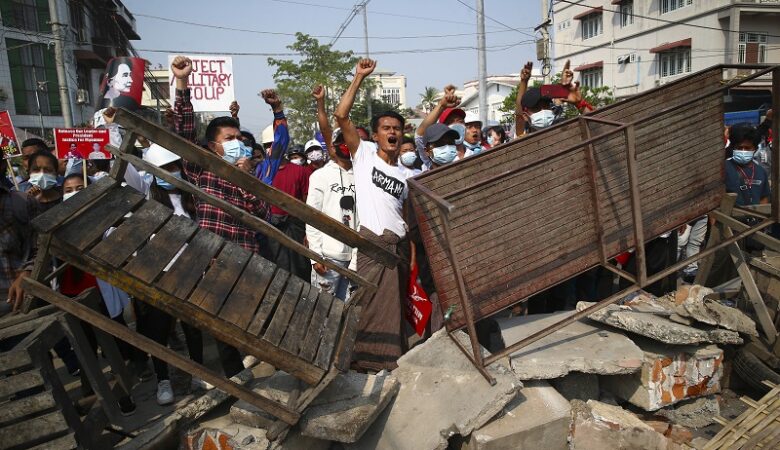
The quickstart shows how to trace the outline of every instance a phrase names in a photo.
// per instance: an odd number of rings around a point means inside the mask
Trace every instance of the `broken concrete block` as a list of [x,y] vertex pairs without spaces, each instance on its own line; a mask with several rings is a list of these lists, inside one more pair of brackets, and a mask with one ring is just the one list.
[[682,426],[661,420],[643,419],[643,421],[650,426],[657,432],[661,434],[671,441],[678,444],[689,444],[693,438],[692,432],[688,429]]
[[[674,322],[658,314],[636,311],[632,310],[630,306],[610,305],[588,316],[591,319],[603,323],[665,343],[680,345],[708,343],[739,344],[744,342],[736,331],[713,328],[699,328]],[[579,302],[576,310],[581,311],[594,304],[590,302]]]
[[695,320],[703,323],[754,336],[758,336],[755,322],[738,309],[726,306],[714,300],[704,299],[694,299],[688,298],[674,310],[677,314],[689,317]]
[[641,370],[635,374],[603,377],[599,380],[601,388],[631,403],[648,411],[654,411],[683,400],[720,392],[720,382],[723,372],[723,351],[713,344],[703,347],[683,346],[667,346],[648,340],[637,340],[637,344],[644,350],[644,360]]
[[[631,340],[622,334],[607,330],[582,321],[578,321],[535,342],[511,355],[510,360],[512,368],[521,380],[540,379],[549,379],[561,377],[573,371],[600,374],[626,374],[636,372],[641,365],[642,352]],[[572,315],[574,310],[551,314],[539,314],[497,320],[504,342],[510,345]]]
[[[309,406],[304,413],[298,425],[302,435],[325,440],[348,443],[357,441],[398,392],[400,385],[393,376],[384,371],[374,375],[351,372],[338,375]],[[286,404],[290,393],[299,384],[295,378],[283,372],[278,372],[253,388],[254,391],[275,400]],[[262,410],[244,401],[238,401],[231,407],[230,416],[236,423],[252,427],[263,427],[268,419],[274,418]]]
[[720,416],[720,406],[716,397],[712,395],[710,396],[682,401],[676,404],[672,407],[659,409],[655,414],[664,417],[673,423],[695,429],[702,428],[715,423],[715,418]]
[[545,381],[530,381],[525,383],[521,392],[504,409],[502,414],[472,433],[463,449],[474,450],[544,449],[549,450],[564,450],[568,448],[567,439],[571,422],[570,403]]
[[[444,330],[440,330],[424,343],[412,349],[398,360],[398,368],[391,373],[401,384],[400,390],[390,405],[370,427],[359,441],[345,446],[349,449],[417,449],[421,450],[446,449],[449,437],[458,434],[465,436],[482,426],[504,408],[516,395],[522,384],[509,367],[508,359],[500,360],[488,367],[487,371],[495,378],[496,384],[491,386],[451,339]],[[457,332],[453,335],[469,349],[468,337],[462,332]]]
[[606,449],[637,450],[666,450],[678,447],[661,434],[639,419],[636,415],[617,406],[609,405],[591,399],[586,403],[575,399],[572,403],[573,426],[571,446],[573,450],[602,450]]
[[592,399],[596,400],[600,398],[599,377],[595,374],[588,374],[576,372],[572,372],[564,377],[551,380],[549,382],[565,399],[570,401],[575,399],[585,401]]

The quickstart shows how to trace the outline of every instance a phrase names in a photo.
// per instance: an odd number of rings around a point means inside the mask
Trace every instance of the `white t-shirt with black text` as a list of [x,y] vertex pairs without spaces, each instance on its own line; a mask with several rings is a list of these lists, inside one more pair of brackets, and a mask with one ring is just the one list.
[[403,216],[403,203],[408,194],[406,177],[398,165],[392,166],[386,163],[377,153],[376,145],[362,140],[353,158],[353,168],[356,191],[356,204],[361,227],[366,227],[375,234],[381,236],[385,228],[402,238],[406,236],[406,226]]

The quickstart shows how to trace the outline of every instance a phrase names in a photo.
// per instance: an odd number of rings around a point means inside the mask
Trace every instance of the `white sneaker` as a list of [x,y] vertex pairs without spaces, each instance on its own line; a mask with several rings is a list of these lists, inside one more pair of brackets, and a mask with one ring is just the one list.
[[156,396],[158,405],[167,405],[173,403],[174,399],[174,395],[172,389],[171,384],[169,380],[163,380],[158,383],[157,393]]
[[209,390],[214,389],[213,385],[197,377],[193,376],[191,380],[191,391],[195,391],[200,389]]
[[251,355],[248,355],[243,358],[242,362],[243,366],[245,369],[253,366],[258,362],[257,358]]

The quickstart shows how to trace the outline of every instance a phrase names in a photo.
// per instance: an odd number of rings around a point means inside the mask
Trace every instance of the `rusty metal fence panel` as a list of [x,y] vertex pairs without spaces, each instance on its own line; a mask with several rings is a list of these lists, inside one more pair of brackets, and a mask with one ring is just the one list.
[[[443,312],[453,307],[449,331],[466,325],[452,259],[459,265],[465,290],[473,308],[474,320],[490,315],[603,262],[607,259],[635,246],[628,164],[627,123],[635,122],[630,131],[635,135],[636,171],[642,227],[645,241],[718,207],[723,191],[723,101],[721,91],[722,69],[718,66],[598,111],[587,119],[572,120],[465,160],[421,175],[411,184],[413,205],[434,277]],[[423,188],[454,206],[447,225],[452,258],[449,253],[442,212]],[[703,92],[714,92],[693,102],[689,102]],[[592,144],[570,148],[589,139]]]

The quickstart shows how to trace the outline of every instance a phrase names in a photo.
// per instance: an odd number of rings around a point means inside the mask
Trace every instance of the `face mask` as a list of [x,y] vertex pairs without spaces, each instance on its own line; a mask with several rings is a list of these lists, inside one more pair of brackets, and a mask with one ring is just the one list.
[[104,171],[100,171],[102,172],[96,172],[93,176],[92,178],[96,181],[106,176],[108,176],[108,173]]
[[320,150],[315,150],[308,153],[308,159],[311,161],[319,161],[323,160],[323,152]]
[[754,152],[749,150],[734,150],[732,159],[736,164],[743,165],[750,163],[753,159]]
[[242,156],[241,141],[234,139],[222,143],[223,153],[222,159],[233,165],[237,163],[238,159]]
[[56,177],[52,175],[43,173],[32,173],[29,179],[30,183],[36,186],[45,191],[55,187],[57,183]]
[[495,140],[493,136],[492,135],[488,137],[487,142],[490,146],[491,146],[495,145]]
[[444,145],[444,146],[433,148],[433,156],[432,160],[438,165],[442,165],[447,164],[453,161],[457,155],[457,147],[454,145]]
[[303,160],[299,158],[294,159],[290,160],[291,164],[292,163],[300,166],[303,165]]
[[452,129],[458,132],[459,136],[459,137],[455,142],[456,145],[459,145],[463,143],[465,137],[466,129],[465,125],[464,124],[456,123],[458,124],[453,124],[449,126],[451,130]]
[[253,153],[251,148],[246,145],[241,141],[239,141],[240,147],[241,157],[250,158],[252,157]]
[[539,129],[545,128],[551,126],[555,118],[553,111],[545,109],[535,113],[530,116],[531,124],[534,128]]
[[477,154],[481,153],[482,149],[481,144],[478,142],[474,144],[468,144],[470,143],[464,141],[463,143],[464,147],[465,147],[470,150],[475,154]]
[[74,192],[64,193],[63,196],[63,201],[66,201],[78,193],[78,191],[72,191]]
[[408,151],[410,152],[403,153],[400,157],[402,164],[408,167],[412,167],[414,163],[416,160],[416,153],[412,151]]

